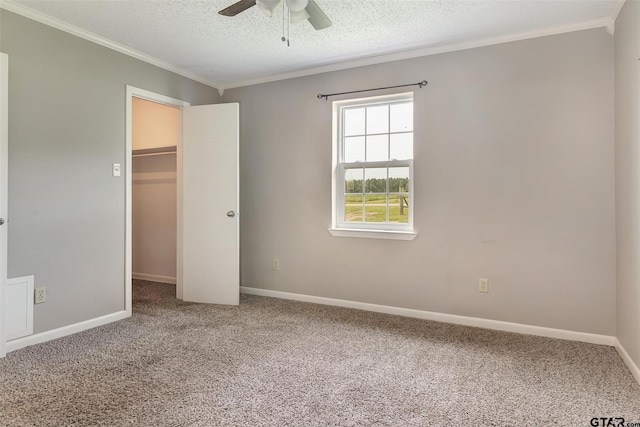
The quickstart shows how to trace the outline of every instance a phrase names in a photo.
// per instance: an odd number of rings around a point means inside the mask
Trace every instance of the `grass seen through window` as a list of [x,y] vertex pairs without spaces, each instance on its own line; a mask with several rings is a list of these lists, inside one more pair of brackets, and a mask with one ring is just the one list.
[[[345,221],[352,222],[374,222],[409,223],[409,212],[408,205],[409,199],[407,195],[388,195],[381,194],[379,195],[368,195],[364,197],[364,204],[362,195],[353,195],[345,196]],[[387,217],[387,206],[389,216]]]

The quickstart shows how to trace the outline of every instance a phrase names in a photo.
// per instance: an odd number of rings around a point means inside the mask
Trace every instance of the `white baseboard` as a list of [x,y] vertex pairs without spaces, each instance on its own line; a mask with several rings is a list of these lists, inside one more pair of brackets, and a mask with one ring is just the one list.
[[241,286],[240,289],[241,293],[328,305],[350,308],[435,321],[460,325],[476,327],[494,330],[532,335],[611,346],[615,345],[616,340],[615,336],[610,336],[528,325],[480,318],[456,315],[374,304],[345,300],[321,297]]
[[176,284],[176,278],[174,277],[155,275],[139,273],[132,273],[132,278],[134,279],[150,281],[164,283],[172,284]]
[[6,347],[7,353],[33,345],[38,344],[77,333],[89,329],[120,320],[129,317],[125,311],[121,311],[63,327],[49,331],[13,340],[7,342]]
[[640,384],[640,369],[635,363],[622,345],[616,337],[615,342],[615,347],[617,351],[627,366],[638,383]]

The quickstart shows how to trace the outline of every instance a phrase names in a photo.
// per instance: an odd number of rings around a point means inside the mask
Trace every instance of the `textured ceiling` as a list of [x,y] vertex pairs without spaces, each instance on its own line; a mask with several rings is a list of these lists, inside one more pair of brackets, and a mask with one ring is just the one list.
[[190,72],[219,87],[229,87],[276,78],[280,75],[297,72],[312,72],[311,68],[417,49],[437,49],[445,46],[470,44],[483,41],[505,39],[527,33],[552,33],[572,29],[602,26],[620,9],[618,0],[345,0],[315,0],[333,22],[333,26],[317,32],[307,21],[290,26],[290,46],[282,42],[283,22],[281,8],[271,19],[264,16],[256,6],[232,18],[218,15],[217,11],[237,0],[16,0],[3,2],[7,9],[26,7]]

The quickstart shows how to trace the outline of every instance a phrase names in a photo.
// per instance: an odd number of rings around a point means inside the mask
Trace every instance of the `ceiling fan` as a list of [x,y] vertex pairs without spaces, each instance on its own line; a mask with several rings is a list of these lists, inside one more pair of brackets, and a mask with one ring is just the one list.
[[[314,0],[284,0],[289,10],[291,23],[295,23],[307,20],[317,31],[328,27],[333,24],[324,12],[323,12]],[[266,16],[271,17],[275,9],[281,4],[283,0],[241,0],[218,12],[221,15],[232,17],[244,11],[257,4]]]

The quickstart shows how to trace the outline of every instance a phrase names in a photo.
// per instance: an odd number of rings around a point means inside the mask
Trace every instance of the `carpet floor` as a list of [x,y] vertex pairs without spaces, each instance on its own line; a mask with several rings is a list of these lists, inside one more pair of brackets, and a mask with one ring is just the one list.
[[240,306],[230,307],[187,303],[174,299],[174,286],[135,280],[133,317],[57,340],[12,352],[0,361],[0,426],[454,426],[589,426],[591,418],[618,417],[640,424],[640,387],[612,347],[493,331],[342,308],[243,295]]

